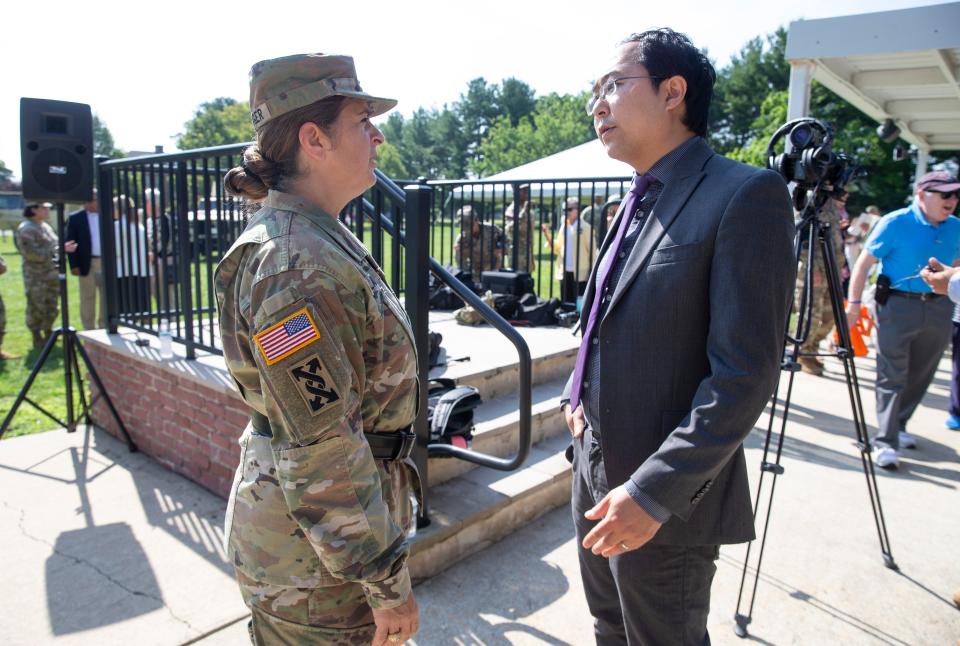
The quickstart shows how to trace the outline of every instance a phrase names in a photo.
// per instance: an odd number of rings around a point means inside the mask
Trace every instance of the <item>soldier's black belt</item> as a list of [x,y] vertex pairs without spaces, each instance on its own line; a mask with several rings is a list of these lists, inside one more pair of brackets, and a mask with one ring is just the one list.
[[925,293],[921,293],[901,290],[891,289],[890,294],[895,296],[924,301],[934,300],[941,297],[942,295],[929,292]]
[[[374,459],[379,460],[397,461],[406,459],[411,455],[415,445],[416,435],[409,428],[389,433],[364,433],[370,447]],[[255,434],[266,437],[273,437],[272,429],[268,418],[257,411],[251,411],[251,422]]]

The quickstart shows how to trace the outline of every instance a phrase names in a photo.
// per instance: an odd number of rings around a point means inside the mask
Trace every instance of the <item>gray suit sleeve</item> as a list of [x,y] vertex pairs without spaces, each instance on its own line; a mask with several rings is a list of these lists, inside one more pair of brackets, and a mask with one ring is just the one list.
[[778,381],[786,321],[796,273],[793,217],[788,193],[780,176],[768,170],[751,176],[724,207],[715,242],[709,284],[710,321],[706,347],[711,372],[698,386],[689,413],[654,452],[630,477],[637,490],[686,521],[718,473],[727,464],[759,418]]

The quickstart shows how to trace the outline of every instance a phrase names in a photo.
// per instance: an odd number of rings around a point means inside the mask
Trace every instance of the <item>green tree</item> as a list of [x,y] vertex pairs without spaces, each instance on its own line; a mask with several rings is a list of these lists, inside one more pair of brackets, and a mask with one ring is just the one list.
[[192,119],[184,124],[184,132],[177,135],[177,146],[182,150],[247,142],[254,138],[254,129],[250,120],[250,110],[247,102],[240,102],[228,97],[219,97],[211,101],[202,103],[196,111]]
[[754,123],[761,113],[764,100],[770,93],[787,88],[789,81],[789,65],[785,59],[786,32],[782,27],[764,39],[758,36],[747,43],[725,68],[719,71],[710,113],[709,131],[712,147],[723,155],[734,149],[746,146],[754,135]]
[[516,126],[511,125],[509,117],[505,115],[496,120],[483,139],[478,158],[471,162],[470,168],[480,176],[485,176],[532,161],[586,142],[596,137],[590,121],[584,114],[584,105],[588,96],[585,92],[577,95],[551,93],[538,99],[533,113],[520,119]]
[[502,81],[499,93],[498,102],[501,113],[507,116],[512,126],[516,126],[522,118],[533,113],[536,106],[535,92],[528,84],[512,77]]
[[94,154],[98,156],[104,156],[110,158],[119,158],[124,156],[125,152],[116,147],[112,134],[106,124],[100,119],[98,115],[94,114],[92,118],[92,122],[94,146]]
[[475,158],[479,155],[479,151],[484,135],[497,118],[502,114],[499,104],[499,86],[495,84],[488,84],[482,76],[469,81],[466,93],[460,95],[459,101],[455,104],[454,109],[462,124],[467,137],[467,152],[469,157]]

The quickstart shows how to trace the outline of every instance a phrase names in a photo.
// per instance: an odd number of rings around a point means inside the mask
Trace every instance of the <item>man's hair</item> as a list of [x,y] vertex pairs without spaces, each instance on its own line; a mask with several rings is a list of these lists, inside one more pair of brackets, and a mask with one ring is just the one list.
[[658,78],[650,79],[657,90],[662,81],[673,76],[681,76],[686,80],[687,89],[684,101],[685,105],[684,125],[697,135],[706,136],[709,109],[716,77],[716,71],[706,56],[695,47],[687,36],[667,28],[663,28],[630,35],[619,44],[623,45],[636,43],[637,63],[644,65],[650,75]]

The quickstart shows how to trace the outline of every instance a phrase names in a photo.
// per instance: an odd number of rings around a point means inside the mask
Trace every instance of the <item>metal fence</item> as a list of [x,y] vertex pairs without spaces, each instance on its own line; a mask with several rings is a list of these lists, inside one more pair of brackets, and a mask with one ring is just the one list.
[[[237,165],[247,143],[171,154],[161,154],[102,162],[99,167],[100,207],[104,222],[113,221],[114,227],[102,227],[103,246],[115,252],[103,254],[106,296],[110,332],[115,334],[118,324],[154,335],[167,326],[174,340],[184,343],[188,358],[193,358],[197,349],[220,353],[213,276],[217,263],[243,230],[247,215],[243,202],[226,194],[221,183],[226,171]],[[403,268],[404,252],[399,240],[385,229],[384,221],[402,223],[402,205],[377,186],[349,204],[339,218],[364,242],[384,272],[392,288],[399,294],[404,290]]]
[[583,267],[591,267],[608,228],[608,217],[613,218],[621,196],[629,189],[629,176],[591,179],[518,180],[507,182],[492,180],[433,180],[426,183],[433,188],[431,206],[430,255],[444,266],[469,270],[477,280],[482,271],[504,269],[527,271],[533,276],[537,294],[544,298],[561,297],[559,279],[564,267],[564,249],[559,247],[560,231],[567,218],[567,198],[576,198],[579,212],[573,223],[576,239],[570,247],[573,253],[572,263],[578,282],[584,282]]

